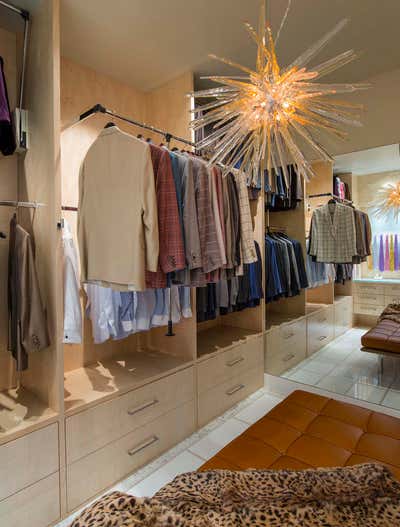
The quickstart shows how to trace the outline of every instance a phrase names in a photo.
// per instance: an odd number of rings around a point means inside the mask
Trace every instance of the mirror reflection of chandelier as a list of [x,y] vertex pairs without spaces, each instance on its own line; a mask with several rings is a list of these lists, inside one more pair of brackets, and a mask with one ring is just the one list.
[[373,214],[383,219],[399,221],[400,217],[400,180],[399,182],[387,183],[378,191],[376,199],[373,204]]
[[[286,165],[294,163],[299,174],[308,180],[314,173],[301,145],[307,144],[319,159],[333,161],[331,156],[316,137],[319,132],[324,131],[343,139],[347,134],[341,129],[342,125],[359,126],[354,110],[359,110],[360,106],[337,100],[334,96],[370,87],[365,84],[321,84],[320,79],[355,59],[356,55],[352,49],[309,69],[309,63],[349,21],[343,20],[286,68],[281,68],[278,62],[275,47],[290,7],[290,1],[275,40],[270,25],[266,20],[266,2],[262,0],[258,33],[249,23],[245,24],[246,29],[258,48],[255,71],[225,58],[211,57],[239,70],[243,74],[238,76],[213,76],[205,78],[221,85],[214,88],[192,93],[195,98],[216,99],[201,106],[202,115],[192,121],[191,126],[194,131],[211,126],[212,132],[197,144],[198,149],[210,148],[215,153],[210,161],[222,163],[230,170],[239,162],[242,170],[248,173],[258,171],[261,164],[268,170],[282,168],[284,178],[288,180]],[[199,111],[199,106],[193,112]]]

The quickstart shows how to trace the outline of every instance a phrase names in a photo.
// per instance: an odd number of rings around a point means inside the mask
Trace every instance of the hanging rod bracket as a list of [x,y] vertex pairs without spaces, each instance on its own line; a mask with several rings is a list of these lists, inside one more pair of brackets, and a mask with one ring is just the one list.
[[80,121],[85,119],[91,115],[97,113],[106,113],[106,108],[102,105],[98,103],[99,104],[96,104],[91,108],[79,116],[79,121]]
[[26,9],[21,9],[20,12],[21,17],[26,21],[29,21],[30,19],[30,15],[29,11],[25,10]]

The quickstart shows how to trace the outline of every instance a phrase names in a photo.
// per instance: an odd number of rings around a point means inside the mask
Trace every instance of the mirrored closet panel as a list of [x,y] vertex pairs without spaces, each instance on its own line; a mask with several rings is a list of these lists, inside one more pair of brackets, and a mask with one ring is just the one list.
[[[399,341],[396,331],[399,320],[400,286],[400,225],[399,221],[400,157],[399,144],[394,144],[337,156],[333,164],[317,163],[313,166],[318,176],[306,184],[304,206],[300,205],[295,211],[280,212],[279,225],[303,225],[306,243],[306,268],[308,285],[303,294],[284,299],[280,298],[267,303],[266,370],[268,374],[398,410],[400,406],[400,372]],[[344,206],[354,218],[353,232],[341,233],[339,216]],[[333,254],[319,252],[320,239],[328,233],[332,234]],[[349,258],[342,249],[355,242],[357,257]],[[323,231],[323,219],[324,209],[327,214],[327,231]],[[276,312],[284,310],[284,314],[277,319]],[[270,212],[269,217],[275,219],[278,215]],[[294,223],[293,215],[299,218]]]

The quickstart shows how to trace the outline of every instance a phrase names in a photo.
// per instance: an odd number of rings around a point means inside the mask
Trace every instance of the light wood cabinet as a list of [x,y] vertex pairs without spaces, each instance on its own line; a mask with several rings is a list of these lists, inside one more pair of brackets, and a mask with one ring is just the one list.
[[67,467],[67,494],[68,510],[71,511],[107,487],[121,479],[163,452],[167,450],[195,431],[195,402],[191,401],[165,414],[161,417],[149,423],[79,460],[73,463]]
[[66,442],[67,464],[71,463],[83,457],[109,443],[129,433],[188,401],[192,401],[195,397],[194,388],[194,368],[190,367],[167,377],[92,408],[72,416],[66,419]]
[[197,369],[198,391],[201,393],[208,390],[213,387],[224,382],[237,375],[248,370],[258,367],[262,368],[263,356],[263,337],[260,335],[248,339],[244,342],[237,344],[230,349],[215,356],[203,361],[198,364]]
[[335,338],[342,335],[352,327],[353,321],[353,299],[350,295],[334,301],[334,334]]
[[307,317],[307,355],[310,356],[317,352],[334,338],[334,315],[333,306],[322,308],[322,309],[312,314]]
[[59,448],[58,425],[54,424],[29,434],[23,437],[5,444],[0,447],[0,501],[24,489],[59,470]]
[[45,527],[56,522],[60,519],[60,474],[57,472],[20,491],[4,500],[0,501],[0,525],[10,527]]
[[231,378],[209,390],[198,394],[198,423],[200,428],[216,417],[222,414],[227,410],[252,393],[263,386],[264,382],[264,372],[261,364],[260,367],[244,372]]
[[281,327],[273,328],[266,333],[265,350],[265,366],[266,372],[272,375],[280,375],[289,369],[295,366],[306,358],[307,352],[306,323],[306,318],[285,325]]

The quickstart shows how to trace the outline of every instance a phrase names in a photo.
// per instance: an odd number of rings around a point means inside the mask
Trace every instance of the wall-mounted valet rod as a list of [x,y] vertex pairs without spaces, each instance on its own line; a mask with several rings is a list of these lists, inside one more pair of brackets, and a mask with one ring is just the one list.
[[30,202],[26,201],[20,201],[4,200],[0,200],[0,206],[16,207],[16,208],[20,207],[27,208],[33,208],[35,209],[46,206],[44,203],[35,202],[35,201]]
[[166,131],[144,123],[135,120],[131,118],[120,115],[112,110],[111,110],[100,104],[96,104],[91,108],[83,113],[75,120],[64,127],[63,130],[75,125],[80,122],[85,120],[90,117],[96,114],[101,113],[111,116],[117,119],[158,134],[164,136],[167,143],[170,143],[172,139],[192,147],[195,147],[195,143]]
[[308,195],[308,199],[318,198],[321,197],[330,197],[339,201],[346,203],[353,204],[353,201],[345,199],[346,198],[341,198],[338,196],[330,192],[326,193],[314,194]]

